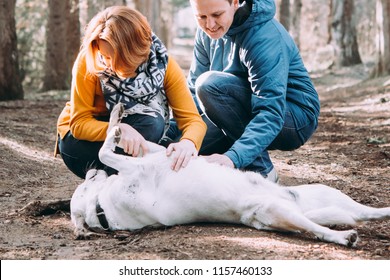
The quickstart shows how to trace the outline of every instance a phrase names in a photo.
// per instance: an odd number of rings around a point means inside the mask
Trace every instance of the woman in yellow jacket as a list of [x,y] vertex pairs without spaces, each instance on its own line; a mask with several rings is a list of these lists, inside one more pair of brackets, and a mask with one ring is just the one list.
[[58,139],[56,154],[61,154],[65,164],[77,176],[84,178],[89,168],[100,168],[110,170],[101,163],[98,157],[98,152],[106,136],[110,111],[119,102],[124,104],[127,117],[124,117],[119,125],[122,131],[121,144],[124,153],[137,157],[142,149],[144,153],[149,152],[145,140],[160,143],[169,127],[169,119],[172,115],[177,122],[182,133],[181,141],[168,145],[167,156],[172,156],[172,169],[177,170],[186,166],[191,158],[197,155],[206,131],[206,126],[198,112],[187,85],[183,72],[173,58],[168,56],[166,49],[158,37],[154,35],[145,17],[136,10],[123,6],[108,8],[96,15],[87,26],[81,49],[73,68],[72,77],[71,97],[59,117],[57,125]]

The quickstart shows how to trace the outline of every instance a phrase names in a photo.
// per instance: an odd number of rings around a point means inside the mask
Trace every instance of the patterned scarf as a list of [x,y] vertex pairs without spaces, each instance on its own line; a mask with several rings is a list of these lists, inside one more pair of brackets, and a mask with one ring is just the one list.
[[158,113],[164,118],[165,124],[164,135],[167,130],[169,125],[169,109],[164,86],[164,80],[167,67],[168,59],[167,51],[164,45],[156,35],[152,33],[152,42],[150,50],[149,59],[144,63],[140,65],[136,71],[137,75],[133,78],[120,79],[112,70],[106,69],[98,74],[106,103],[107,109],[111,112],[114,106],[119,103],[124,104],[125,110],[123,116],[135,114],[142,114],[156,117]]

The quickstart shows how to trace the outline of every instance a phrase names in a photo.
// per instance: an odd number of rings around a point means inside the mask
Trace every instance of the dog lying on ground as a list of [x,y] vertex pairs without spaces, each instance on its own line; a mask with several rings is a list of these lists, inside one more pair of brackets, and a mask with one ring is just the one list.
[[283,187],[264,179],[260,174],[241,171],[206,162],[202,157],[195,158],[184,168],[177,172],[170,170],[170,158],[166,157],[165,148],[148,142],[150,152],[146,155],[138,158],[114,153],[114,149],[120,138],[120,130],[116,125],[120,120],[123,109],[117,104],[112,113],[107,137],[99,153],[100,160],[106,165],[118,170],[118,174],[108,177],[105,171],[92,169],[88,171],[85,181],[79,185],[71,199],[71,216],[77,238],[82,239],[92,234],[87,227],[108,230],[135,230],[147,227],[169,226],[199,222],[217,222],[243,224],[261,230],[271,230],[293,232],[311,232],[321,240],[348,246],[356,246],[358,239],[358,234],[354,229],[339,231],[325,227],[331,225],[354,225],[359,222],[386,219],[390,219],[390,208],[374,208],[362,205],[336,189],[320,184]]

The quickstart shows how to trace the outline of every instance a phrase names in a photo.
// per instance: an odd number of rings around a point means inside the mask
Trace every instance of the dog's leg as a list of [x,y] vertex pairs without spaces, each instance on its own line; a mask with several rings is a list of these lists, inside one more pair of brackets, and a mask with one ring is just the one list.
[[[153,163],[154,157],[140,157],[138,158],[126,155],[116,154],[114,151],[116,144],[119,143],[121,133],[118,126],[114,126],[109,132],[103,145],[99,152],[99,158],[102,163],[121,172],[131,172],[137,167],[145,165],[149,163]],[[148,141],[147,142],[150,154],[159,152],[167,150],[164,147]]]
[[329,206],[331,207],[326,207],[309,211],[304,213],[306,217],[317,224],[325,226],[330,226],[330,225],[334,226],[339,225],[355,225],[356,223],[355,217],[349,212],[345,211],[345,209],[340,209],[339,207]]
[[72,213],[72,221],[75,227],[74,231],[75,237],[75,239],[80,240],[89,239],[90,237],[94,235],[94,233],[88,230],[85,223],[85,218],[83,214],[81,213]]
[[296,202],[304,213],[305,216],[317,224],[326,225],[354,225],[357,223],[365,221],[380,220],[390,219],[390,207],[384,208],[375,208],[363,205],[357,202],[347,195],[338,190],[325,185],[311,185],[292,187],[288,188],[296,194]]
[[364,206],[364,210],[360,212],[356,212],[354,213],[356,218],[355,218],[357,222],[367,221],[382,220],[386,220],[390,219],[390,207],[380,208],[374,208],[366,206]]
[[320,239],[327,242],[331,242],[347,246],[355,246],[357,242],[358,238],[356,231],[352,230],[342,231],[336,231],[317,224],[306,218],[295,204],[287,200],[282,200],[273,201],[272,198],[268,198],[262,201],[268,201],[261,205],[254,206],[251,210],[246,211],[247,215],[242,217],[242,222],[247,225],[262,230],[273,230],[299,232],[311,232]]
[[306,212],[305,216],[314,222],[323,225],[355,225],[358,223],[367,221],[382,220],[390,219],[390,208],[375,208],[369,207],[359,204],[359,206],[355,208],[351,209],[347,209],[343,207],[332,206],[310,211]]
[[109,132],[121,121],[124,110],[124,108],[123,104],[119,103],[117,105],[116,104],[110,114],[109,125],[107,130],[107,134]]
[[108,133],[106,139],[103,144],[99,152],[99,158],[102,163],[106,165],[119,171],[131,171],[131,168],[135,168],[133,167],[130,161],[132,157],[124,155],[114,153],[115,148],[120,139],[120,130],[118,126],[114,126]]
[[[121,121],[124,110],[123,104],[119,103],[115,105],[111,113],[109,122],[109,126],[107,130],[107,135],[102,147],[99,152],[99,158],[102,163],[115,169],[119,171],[130,171],[136,164],[140,165],[142,163],[131,156],[116,154],[114,153],[115,147],[119,144],[121,136],[121,129],[116,125]],[[147,144],[149,149],[149,153],[154,153],[166,150],[164,147],[154,143],[147,141]]]

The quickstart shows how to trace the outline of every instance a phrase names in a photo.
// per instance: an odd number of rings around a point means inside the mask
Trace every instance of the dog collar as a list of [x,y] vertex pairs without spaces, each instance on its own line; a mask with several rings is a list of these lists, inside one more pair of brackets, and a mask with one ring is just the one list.
[[97,217],[98,219],[100,224],[105,231],[109,230],[109,225],[104,212],[103,208],[100,206],[99,201],[97,201],[96,206],[96,211]]

